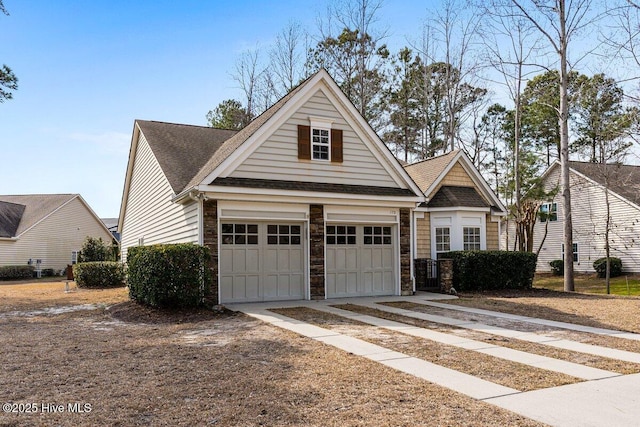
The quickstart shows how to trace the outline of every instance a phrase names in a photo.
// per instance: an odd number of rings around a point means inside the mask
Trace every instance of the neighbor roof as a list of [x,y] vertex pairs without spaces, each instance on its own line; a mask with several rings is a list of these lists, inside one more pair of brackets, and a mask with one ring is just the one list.
[[19,225],[25,209],[25,205],[8,202],[0,201],[0,237],[8,238],[15,237]]
[[447,167],[459,152],[459,150],[455,150],[446,154],[438,156],[405,166],[404,167],[407,172],[419,187],[423,193],[427,191]]
[[[75,194],[36,194],[34,195],[0,195],[0,212],[4,212],[7,215],[0,213],[0,229],[7,231],[15,226],[12,234],[7,236],[2,235],[2,231],[0,231],[0,237],[17,237],[60,207],[79,195]],[[24,207],[20,216],[18,225],[16,216],[21,208],[10,205],[20,205]],[[7,221],[5,226],[1,225],[2,222],[5,217],[11,217],[11,224]]]
[[442,186],[429,202],[428,201],[427,206],[432,208],[437,207],[476,207],[485,208],[490,206],[473,187],[451,186]]
[[136,122],[159,163],[173,190],[177,194],[183,190],[194,176],[216,152],[220,150],[224,142],[239,132],[239,131],[219,129],[208,127],[168,123],[153,121],[137,120]]
[[[606,181],[609,181],[609,189],[613,192],[623,197],[636,205],[640,205],[640,166],[631,165],[613,164],[604,165],[600,163],[593,163],[569,161],[570,168],[584,175],[602,185],[606,185]],[[608,174],[609,179],[605,180]]]

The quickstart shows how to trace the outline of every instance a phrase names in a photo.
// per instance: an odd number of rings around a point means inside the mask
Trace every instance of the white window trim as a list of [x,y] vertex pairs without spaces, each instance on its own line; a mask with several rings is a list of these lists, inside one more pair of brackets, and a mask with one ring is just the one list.
[[[463,229],[466,227],[480,227],[480,250],[486,250],[486,218],[485,213],[469,210],[454,210],[430,212],[431,254],[431,258],[437,258],[438,253],[436,249],[435,230],[437,228],[450,227],[450,251],[459,251],[464,250],[464,242]],[[472,219],[475,221],[468,221]]]
[[[575,264],[580,264],[580,249],[579,242],[573,242],[573,245],[575,245],[576,249],[573,253],[574,253],[574,260],[573,260]],[[564,260],[564,254],[565,256],[564,249],[564,243],[561,243],[561,259]]]
[[[331,132],[332,126],[334,119],[327,118],[321,117],[309,117],[310,127],[310,142],[311,160],[314,161],[327,162],[331,162],[331,145],[332,147]],[[326,145],[321,143],[314,144],[313,139],[313,134],[314,130],[324,130],[328,131],[328,144],[326,144],[328,151],[327,155],[327,159],[314,158],[314,145],[322,146]]]
[[[481,250],[482,246],[482,227],[478,226],[470,225],[463,225],[463,230],[462,234],[463,240],[463,250]],[[478,231],[477,237],[479,238],[479,242],[478,243],[480,247],[476,249],[466,249],[465,246],[469,242],[465,242],[465,238],[467,237],[465,233],[464,229],[477,229]],[[473,236],[476,237],[475,233]],[[475,246],[475,241],[473,243]]]
[[[542,212],[543,207],[547,206],[546,207],[546,212],[544,212],[548,215],[548,219],[546,218],[544,219],[540,218],[540,222],[543,223],[548,221],[551,222],[557,222],[558,220],[558,203],[556,202],[549,202],[547,203],[542,203],[540,207],[540,212]],[[551,213],[555,213],[555,219],[551,219],[550,215]],[[555,212],[552,210],[554,205],[555,205]]]

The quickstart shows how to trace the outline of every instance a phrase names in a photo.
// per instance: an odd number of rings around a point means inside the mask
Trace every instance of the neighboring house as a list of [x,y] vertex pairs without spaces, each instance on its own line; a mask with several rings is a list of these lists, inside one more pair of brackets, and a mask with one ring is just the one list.
[[418,185],[427,199],[414,210],[414,216],[416,257],[437,259],[441,253],[456,250],[498,250],[501,218],[506,215],[506,209],[467,156],[460,149],[446,154],[403,167]]
[[[597,259],[605,256],[606,205],[605,188],[609,188],[609,199],[611,223],[610,227],[610,255],[622,259],[623,270],[629,272],[640,272],[640,166],[612,164],[608,165],[569,161],[572,211],[574,270],[580,272],[593,272],[593,262]],[[545,200],[540,210],[547,214],[537,220],[534,230],[534,250],[540,248],[537,267],[537,271],[551,271],[549,261],[563,258],[563,216],[564,208],[561,195],[558,194],[553,200]],[[555,162],[542,176],[542,184],[547,191],[559,187],[560,179],[560,162]],[[514,237],[511,226],[509,241],[512,246]]]
[[118,218],[101,218],[101,220],[107,228],[111,233],[114,240],[115,239],[117,243],[118,242],[120,241],[120,235],[118,232]]
[[305,81],[239,132],[202,127],[139,120],[135,122],[120,214],[121,250],[125,261],[129,247],[144,244],[186,242],[204,244],[212,250],[213,292],[220,303],[297,299],[316,299],[351,296],[412,294],[411,210],[423,200],[420,190],[392,154],[327,73],[322,69]]
[[0,195],[0,265],[25,265],[30,262],[35,267],[61,270],[71,263],[75,252],[80,250],[84,241],[87,236],[101,238],[106,242],[111,242],[112,238],[109,231],[79,194],[46,194],[42,195]]

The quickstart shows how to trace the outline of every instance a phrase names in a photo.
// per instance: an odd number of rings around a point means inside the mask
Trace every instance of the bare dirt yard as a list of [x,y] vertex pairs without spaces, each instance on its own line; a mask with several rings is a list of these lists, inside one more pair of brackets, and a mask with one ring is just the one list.
[[0,377],[1,426],[183,426],[207,425],[226,426],[496,426],[538,426],[536,422],[334,348],[231,312],[162,312],[140,307],[128,300],[126,289],[78,290],[64,294],[64,282],[0,285],[0,343],[2,362]]

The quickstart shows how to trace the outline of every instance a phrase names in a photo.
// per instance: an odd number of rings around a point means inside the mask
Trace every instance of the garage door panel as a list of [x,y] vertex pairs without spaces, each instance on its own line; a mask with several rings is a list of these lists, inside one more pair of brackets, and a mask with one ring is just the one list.
[[[397,238],[393,237],[392,226],[384,225],[336,225],[327,226],[327,274],[327,297],[335,297],[369,295],[391,295],[395,292],[396,284],[395,250]],[[345,233],[346,237],[341,239],[341,231]]]
[[222,302],[242,302],[293,299],[303,299],[305,282],[304,263],[304,250],[302,242],[303,224],[269,224],[265,222],[241,223],[222,223],[220,267],[220,296]]

